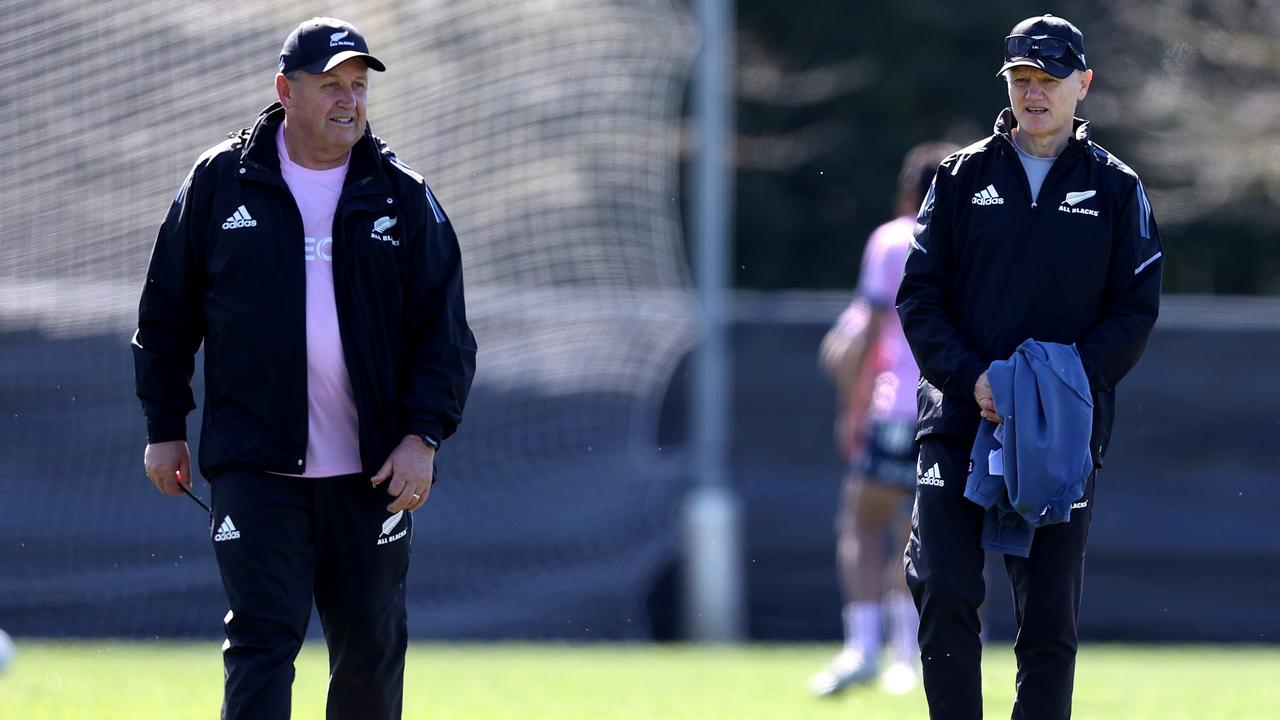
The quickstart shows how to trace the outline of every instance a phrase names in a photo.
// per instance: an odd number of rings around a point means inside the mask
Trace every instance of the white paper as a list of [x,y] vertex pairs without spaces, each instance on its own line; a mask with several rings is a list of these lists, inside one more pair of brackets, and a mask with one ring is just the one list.
[[1003,449],[998,449],[990,451],[988,461],[988,474],[995,476],[1004,476],[1003,457]]

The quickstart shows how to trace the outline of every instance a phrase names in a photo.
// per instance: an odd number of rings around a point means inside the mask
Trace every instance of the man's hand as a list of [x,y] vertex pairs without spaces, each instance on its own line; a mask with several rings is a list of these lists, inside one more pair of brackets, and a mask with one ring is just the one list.
[[415,511],[424,505],[429,495],[433,478],[435,450],[416,435],[406,435],[370,481],[376,486],[388,480],[387,493],[395,498],[387,507],[388,512],[394,513],[403,510]]
[[1002,423],[1002,418],[997,414],[991,387],[989,383],[987,371],[984,371],[979,377],[975,384],[974,391],[974,396],[981,410],[981,416],[985,419],[998,424]]
[[147,444],[144,453],[144,464],[147,476],[163,494],[178,495],[183,493],[181,487],[191,488],[190,453],[185,439]]

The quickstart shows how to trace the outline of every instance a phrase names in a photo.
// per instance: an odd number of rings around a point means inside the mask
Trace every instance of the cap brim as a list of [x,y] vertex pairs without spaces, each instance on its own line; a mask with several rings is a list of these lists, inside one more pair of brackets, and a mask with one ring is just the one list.
[[1005,72],[1014,67],[1021,66],[1033,67],[1042,70],[1059,79],[1064,79],[1070,76],[1077,69],[1054,60],[1032,57],[1020,57],[1005,63],[997,73],[997,77],[1002,76]]
[[361,58],[370,70],[381,72],[386,70],[385,65],[375,57],[367,53],[349,50],[337,53],[328,57],[300,67],[299,69],[309,73],[316,74],[327,72],[343,62],[353,58]]

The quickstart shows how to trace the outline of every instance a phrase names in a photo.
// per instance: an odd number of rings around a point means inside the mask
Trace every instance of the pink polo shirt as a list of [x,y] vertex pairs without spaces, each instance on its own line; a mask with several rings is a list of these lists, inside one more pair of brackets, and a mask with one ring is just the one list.
[[308,411],[308,438],[305,477],[325,477],[358,473],[362,470],[359,454],[358,418],[340,337],[332,274],[332,231],[335,213],[349,164],[326,170],[313,170],[294,163],[288,156],[282,123],[276,138],[282,175],[300,211],[303,222],[306,275],[306,320]]

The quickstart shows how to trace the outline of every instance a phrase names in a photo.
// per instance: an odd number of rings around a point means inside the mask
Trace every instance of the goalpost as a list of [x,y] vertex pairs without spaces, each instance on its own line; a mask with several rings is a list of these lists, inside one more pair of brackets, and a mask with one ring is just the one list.
[[696,480],[685,506],[685,627],[692,640],[711,642],[733,642],[745,639],[745,619],[741,511],[729,479],[727,464],[730,435],[730,393],[732,369],[727,338],[731,311],[726,273],[731,263],[733,172],[733,23],[732,0],[698,0],[697,8],[703,41],[694,76],[694,114],[699,140],[692,189],[695,273],[702,318],[700,343],[695,356],[695,385],[692,412]]

